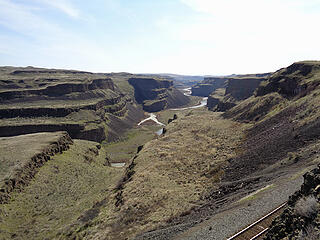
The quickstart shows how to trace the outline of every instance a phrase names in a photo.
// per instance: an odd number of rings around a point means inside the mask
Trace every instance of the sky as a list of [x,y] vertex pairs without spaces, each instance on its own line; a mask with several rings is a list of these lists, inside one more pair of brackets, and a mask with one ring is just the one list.
[[9,66],[31,66],[83,70],[95,72],[167,73],[172,73],[192,75],[221,75],[271,72],[301,60],[320,60],[320,0],[90,0],[0,0],[0,65]]

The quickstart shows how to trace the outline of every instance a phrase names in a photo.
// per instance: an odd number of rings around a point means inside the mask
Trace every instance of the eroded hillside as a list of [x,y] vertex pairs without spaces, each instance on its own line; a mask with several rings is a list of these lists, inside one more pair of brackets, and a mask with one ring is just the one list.
[[145,144],[142,150],[133,159],[127,170],[127,174],[115,190],[114,198],[107,207],[101,210],[101,215],[94,221],[99,225],[84,231],[97,234],[88,235],[88,239],[130,239],[138,234],[161,226],[171,221],[182,214],[188,215],[191,209],[202,203],[202,199],[207,192],[217,188],[224,174],[224,169],[228,164],[227,160],[236,155],[236,150],[243,136],[242,131],[245,126],[238,123],[221,119],[218,113],[213,113],[202,110],[190,112],[186,111],[178,114],[178,119],[167,125],[165,134],[157,139]]
[[[146,116],[142,107],[136,100],[135,89],[128,81],[138,75],[124,73],[98,74],[78,71],[36,68],[1,67],[0,72],[0,140],[1,144],[0,173],[0,239],[69,239],[73,236],[84,237],[85,230],[93,224],[100,211],[114,201],[114,190],[125,174],[123,166],[134,156],[138,146],[154,138],[158,126],[137,126],[138,122]],[[166,108],[190,102],[188,98],[172,87],[172,82],[168,81],[169,85],[162,89],[161,99],[166,101]],[[158,87],[153,85],[141,94],[147,94],[151,91],[158,92]],[[150,82],[161,81],[150,78]]]
[[[189,193],[183,186],[192,189],[187,183],[183,182],[172,192],[167,192],[165,196],[179,196],[179,204],[173,209],[160,203],[153,205],[156,210],[150,210],[150,206],[136,204],[154,190],[149,184],[158,171],[148,167],[147,178],[140,182],[148,190],[140,195],[140,189],[132,191],[137,198],[131,201],[130,190],[139,174],[139,170],[134,174],[129,182],[125,184],[122,190],[123,206],[127,207],[123,216],[132,216],[141,216],[135,220],[129,218],[125,229],[121,228],[120,221],[115,225],[120,227],[109,231],[120,231],[126,236],[126,229],[130,229],[131,223],[134,229],[137,225],[145,226],[145,231],[149,231],[153,214],[162,215],[156,211],[166,212],[166,217],[171,211],[175,217],[169,220],[164,220],[165,226],[154,224],[155,230],[141,235],[137,239],[166,239],[171,238],[204,220],[210,218],[220,211],[227,210],[231,203],[260,188],[271,186],[276,189],[281,188],[278,181],[295,181],[301,177],[304,172],[319,162],[319,155],[317,149],[320,134],[318,125],[320,104],[318,83],[319,85],[319,62],[300,62],[274,73],[256,89],[251,89],[252,96],[247,99],[237,101],[237,105],[223,114],[223,118],[213,119],[210,112],[204,113],[205,118],[201,120],[194,116],[193,126],[200,130],[210,124],[214,130],[222,132],[227,144],[222,149],[227,150],[229,146],[234,147],[233,155],[226,154],[222,165],[216,163],[214,157],[220,154],[210,152],[214,148],[210,144],[200,151],[213,155],[206,160],[207,164],[217,167],[221,175],[217,181],[211,181],[214,185],[206,184],[200,191],[199,198],[194,207],[188,204],[193,194],[183,195],[183,191]],[[141,154],[145,154],[150,151],[154,154],[160,145],[162,150],[156,155],[162,159],[176,164],[177,154],[181,142],[176,140],[181,135],[183,143],[187,143],[190,137],[194,144],[188,148],[202,149],[196,144],[198,137],[196,133],[193,138],[184,131],[174,134],[170,132],[170,127],[168,133],[162,138],[170,140],[171,147],[165,147],[160,144],[161,137],[155,146],[149,145]],[[192,179],[187,170],[177,163],[177,166],[165,171],[174,173],[168,176],[174,179],[180,176],[179,169],[187,179]],[[234,136],[222,131],[219,127],[221,123],[225,124],[227,122],[233,122],[237,129],[227,127],[233,130]],[[191,122],[193,121],[191,115],[177,120],[176,127],[187,119]],[[187,161],[192,155],[186,149],[183,155]],[[242,207],[248,201],[255,201],[255,196],[239,203]],[[201,168],[201,162],[193,167],[194,174]],[[128,230],[128,236],[142,230],[138,227],[133,231]],[[197,237],[191,234],[199,230],[189,230],[190,240]],[[186,206],[187,211],[175,212],[181,206]],[[239,137],[234,146],[232,140],[235,135]],[[206,235],[212,238],[215,230],[208,230],[211,234]],[[281,203],[273,199],[272,207]],[[156,195],[151,194],[149,200],[157,199]],[[210,130],[206,129],[204,134],[210,137]],[[219,136],[215,135],[212,140],[218,142]],[[173,205],[175,197],[168,197]],[[154,159],[156,156],[151,155],[146,159]],[[206,140],[200,138],[204,147]],[[198,159],[207,159],[199,154]],[[196,175],[200,183],[202,178]],[[263,212],[262,208],[254,211]],[[192,193],[198,192],[193,188]],[[147,216],[139,213],[146,212]],[[161,199],[167,198],[161,195]],[[134,206],[129,207],[131,202]],[[200,121],[200,125],[195,124]],[[139,165],[137,160],[137,170]],[[154,173],[149,175],[149,171]],[[181,235],[185,237],[189,235]]]
[[[224,239],[238,229],[251,223],[243,212],[249,208],[257,217],[277,205],[295,190],[302,175],[320,162],[319,148],[320,124],[320,62],[299,62],[271,74],[236,77],[220,82],[212,96],[218,96],[217,106],[221,103],[232,103],[224,113],[209,111],[205,108],[161,111],[155,114],[165,125],[164,134],[154,139],[154,131],[160,127],[149,121],[145,125],[132,127],[142,118],[143,112],[136,103],[141,103],[145,109],[154,104],[158,110],[185,103],[183,93],[176,94],[170,81],[124,73],[114,74],[97,74],[101,78],[105,77],[107,82],[113,82],[113,87],[95,82],[91,74],[82,73],[86,80],[77,80],[70,94],[67,90],[61,95],[48,94],[37,85],[36,92],[15,80],[6,87],[2,92],[10,92],[10,84],[20,84],[22,94],[15,88],[12,98],[0,103],[4,109],[19,108],[23,112],[29,108],[38,109],[38,102],[44,103],[44,109],[51,108],[46,101],[51,101],[53,106],[63,100],[63,109],[69,109],[72,98],[77,99],[77,110],[71,109],[64,117],[42,115],[35,118],[16,116],[1,118],[1,126],[13,132],[32,124],[41,126],[45,129],[50,129],[51,123],[61,126],[65,124],[83,124],[81,131],[102,125],[108,139],[116,139],[124,129],[131,129],[121,141],[110,145],[75,139],[70,149],[56,155],[37,170],[32,181],[22,188],[9,194],[11,200],[2,205],[0,223],[0,234],[7,238],[26,236],[30,238],[93,239]],[[94,109],[78,108],[82,100],[87,107],[88,102],[107,97],[107,91],[120,99],[111,106],[103,104]],[[111,156],[127,162],[125,169],[110,167],[110,156],[107,151],[113,152]],[[238,216],[231,226],[225,226],[229,231],[210,223],[227,222],[234,216]],[[125,161],[123,155],[116,152],[130,149]],[[117,106],[122,104],[123,113],[118,115]],[[274,197],[273,192],[283,194],[280,198]],[[256,204],[263,201],[265,196],[269,204]],[[42,89],[52,89],[48,82]],[[67,132],[74,138],[72,128]],[[24,93],[27,101],[21,101]],[[54,210],[65,210],[68,214]],[[27,205],[27,210],[21,206]]]
[[[139,107],[135,105],[134,100],[120,92],[112,79],[100,74],[95,74],[87,72],[64,70],[33,68],[32,67],[24,68],[2,67],[0,73],[1,80],[0,91],[0,96],[1,100],[0,109],[0,136],[12,136],[31,133],[42,132],[67,131],[72,138],[85,139],[100,142],[105,139],[113,140],[118,138],[122,131],[111,127],[114,121],[122,121],[125,130],[143,117],[143,113]],[[118,134],[114,131],[120,131]]]
[[[106,153],[99,143],[82,140],[71,140],[66,132],[58,133],[42,133],[22,135],[17,137],[0,138],[1,144],[1,156],[0,161],[2,166],[0,170],[1,176],[0,182],[1,186],[0,231],[0,239],[57,239],[62,238],[69,239],[72,234],[90,222],[93,218],[99,214],[99,209],[108,203],[112,190],[123,173],[123,169],[111,168],[106,157]],[[3,168],[3,163],[7,163],[7,167]]]

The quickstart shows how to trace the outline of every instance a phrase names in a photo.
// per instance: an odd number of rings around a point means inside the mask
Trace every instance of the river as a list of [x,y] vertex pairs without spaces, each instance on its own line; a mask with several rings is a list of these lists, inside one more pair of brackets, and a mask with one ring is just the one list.
[[155,122],[157,124],[163,126],[164,126],[166,125],[162,123],[158,121],[158,120],[155,114],[153,113],[149,113],[149,117],[139,122],[138,125],[139,126],[145,122],[150,120]]
[[[207,101],[208,97],[205,97],[201,100],[200,104],[194,106],[182,108],[170,109],[168,110],[177,111],[190,109],[194,109],[202,107],[207,105]],[[138,125],[139,126],[145,122],[150,120],[153,121],[157,124],[161,126],[165,126],[165,124],[164,124],[159,121],[154,113],[149,113],[149,117],[139,122]],[[184,95],[187,96],[191,96],[191,88],[184,88],[186,89],[182,89]],[[159,135],[163,134],[163,128],[162,128],[155,132],[158,136]]]

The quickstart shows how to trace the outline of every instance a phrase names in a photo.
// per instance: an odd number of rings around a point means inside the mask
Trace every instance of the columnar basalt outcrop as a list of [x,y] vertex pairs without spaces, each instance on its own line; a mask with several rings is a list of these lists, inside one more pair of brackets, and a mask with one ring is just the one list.
[[152,78],[129,78],[129,83],[134,87],[135,91],[135,97],[138,103],[142,103],[145,100],[153,100],[157,98],[161,94],[165,93],[165,90],[173,86],[173,82],[170,80],[159,80]]
[[259,78],[251,78],[253,77],[245,78],[236,78],[238,77],[232,78],[231,77],[226,80],[225,87],[226,88],[224,97],[219,99],[216,98],[214,93],[210,94],[208,98],[208,109],[218,111],[222,111],[222,112],[226,111],[230,109],[236,105],[238,101],[241,101],[248,98],[253,95],[255,90],[258,88],[262,81],[267,79],[263,77]]
[[208,110],[213,110],[213,108],[217,106],[219,103],[220,101],[221,100],[215,97],[210,95],[207,100],[207,104]]
[[266,78],[230,78],[227,83],[225,95],[227,96],[228,95],[232,96],[235,100],[243,100],[248,98],[253,95],[254,92],[259,86],[262,81],[266,80]]
[[3,118],[29,117],[64,117],[68,115],[73,112],[77,112],[81,110],[92,110],[96,111],[104,109],[106,113],[113,113],[122,110],[125,106],[126,102],[122,100],[120,96],[117,96],[101,100],[97,99],[97,101],[92,103],[90,102],[82,104],[74,104],[67,106],[62,107],[60,103],[58,106],[37,107],[33,106],[19,107],[10,105],[4,106],[0,106],[0,119]]

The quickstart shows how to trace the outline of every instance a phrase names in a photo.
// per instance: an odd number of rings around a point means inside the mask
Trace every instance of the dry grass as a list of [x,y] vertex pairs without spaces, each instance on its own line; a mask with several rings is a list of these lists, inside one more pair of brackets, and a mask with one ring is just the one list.
[[232,117],[238,120],[247,120],[254,121],[260,120],[264,118],[268,118],[274,115],[283,109],[286,104],[286,100],[277,93],[273,93],[260,97],[255,97],[253,96],[243,101],[239,104],[232,108],[226,113],[226,117]]
[[319,209],[319,204],[317,200],[314,196],[308,196],[308,197],[300,199],[296,204],[295,207],[295,213],[300,216],[307,218],[311,218],[315,216],[317,213]]
[[38,133],[26,135],[17,136],[13,137],[1,137],[0,140],[0,186],[5,178],[9,179],[15,172],[21,170],[31,159],[35,155],[40,153],[47,147],[51,144],[57,141],[65,133],[61,132],[56,133]]
[[181,214],[199,203],[200,197],[209,189],[214,188],[224,174],[223,167],[227,165],[227,160],[235,154],[235,150],[242,137],[242,125],[226,120],[221,119],[218,113],[197,110],[190,113],[186,117],[182,116],[167,126],[168,132],[163,136],[146,144],[142,151],[135,160],[134,174],[131,181],[126,183],[121,193],[123,203],[120,207],[106,208],[100,217],[101,221],[105,221],[102,227],[106,230],[95,235],[94,239],[124,239],[159,226],[173,217]]
[[138,147],[155,138],[155,133],[160,127],[152,122],[152,124],[147,126],[141,126],[138,128],[136,127],[131,129],[125,133],[123,138],[116,142],[111,142],[105,141],[102,143],[106,150],[109,158],[110,158],[111,162],[128,162],[136,153]]
[[67,151],[62,154],[56,155],[42,167],[31,182],[19,193],[13,193],[11,201],[7,204],[2,204],[0,214],[0,239],[74,239],[81,239],[84,237],[77,233],[89,226],[96,216],[97,217],[102,206],[106,205],[114,187],[123,174],[123,170],[109,167],[105,163],[106,151],[102,148],[99,150],[96,143],[82,140],[75,140],[74,145]]
[[318,231],[316,231],[315,227],[310,225],[306,228],[306,230],[304,231],[300,231],[298,236],[297,236],[296,240],[318,240],[320,239],[320,235]]

